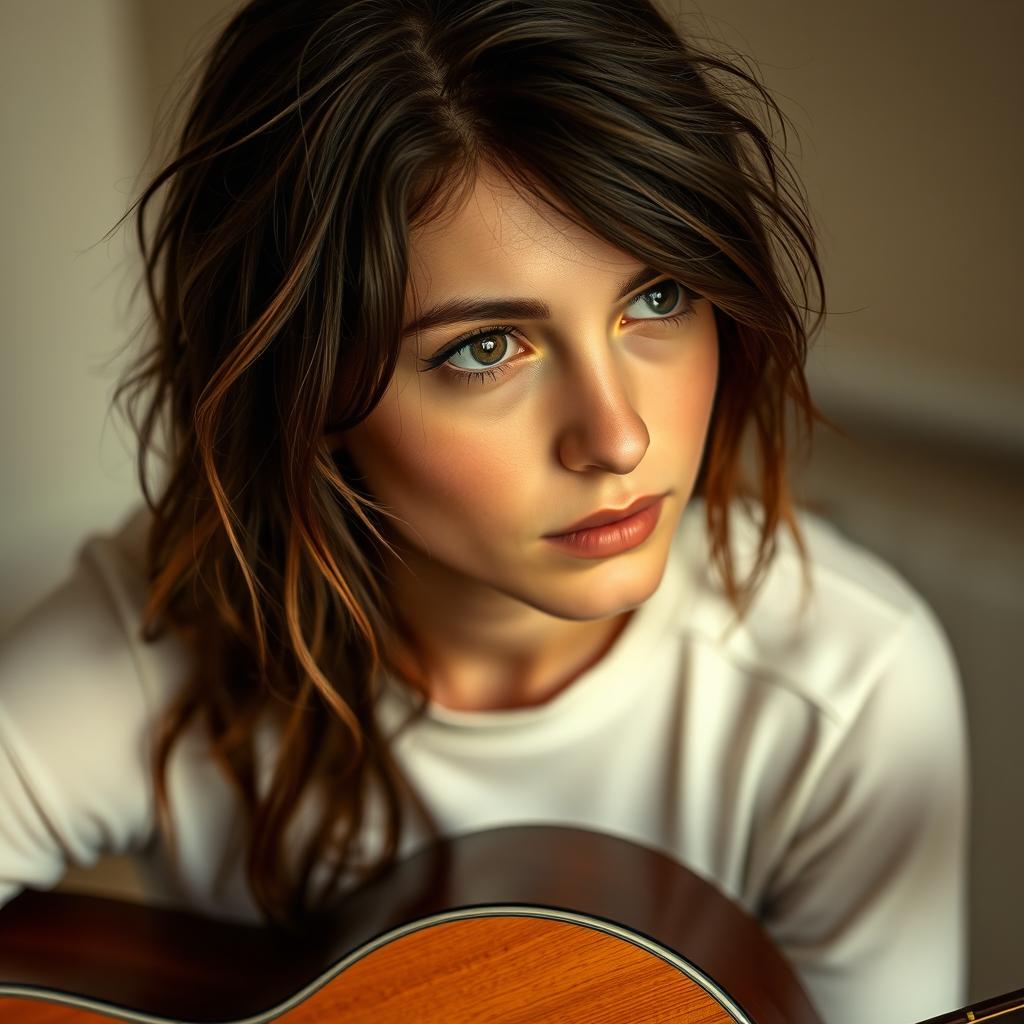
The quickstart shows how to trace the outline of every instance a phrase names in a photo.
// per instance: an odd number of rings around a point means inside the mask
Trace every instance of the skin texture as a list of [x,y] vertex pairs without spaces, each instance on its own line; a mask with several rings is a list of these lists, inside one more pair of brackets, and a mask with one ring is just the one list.
[[[389,558],[387,588],[407,631],[389,658],[399,675],[427,680],[434,702],[462,710],[512,708],[544,703],[608,653],[635,609],[654,593],[663,575],[674,529],[690,497],[708,430],[718,372],[718,338],[712,305],[670,285],[666,300],[642,295],[667,279],[658,276],[618,301],[618,285],[644,263],[513,190],[494,169],[483,168],[468,202],[425,230],[412,232],[405,324],[436,302],[455,297],[507,296],[542,299],[551,306],[551,319],[470,320],[408,336],[386,395],[370,415],[341,439],[369,491],[402,520],[390,537],[402,559]],[[602,508],[625,506],[638,496],[669,491],[653,534],[638,547],[610,557],[586,560],[564,553],[543,538]],[[499,362],[508,372],[469,381],[419,364],[470,331],[497,326],[515,326],[515,332],[491,332],[491,354],[479,341],[448,359],[456,368],[479,372]],[[675,324],[658,323],[689,305],[696,315]]]

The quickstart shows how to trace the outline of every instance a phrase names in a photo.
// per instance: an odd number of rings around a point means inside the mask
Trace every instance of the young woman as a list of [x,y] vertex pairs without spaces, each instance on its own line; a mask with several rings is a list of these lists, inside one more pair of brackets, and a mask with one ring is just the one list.
[[[808,340],[806,280],[825,293],[803,192],[770,131],[774,102],[752,74],[698,47],[645,0],[256,0],[236,12],[209,54],[174,157],[135,203],[154,317],[152,341],[121,385],[138,438],[144,501],[117,531],[87,538],[71,576],[9,632],[0,655],[0,900],[60,881],[66,865],[131,851],[153,895],[215,915],[295,925],[427,838],[519,822],[577,824],[660,849],[706,877],[758,918],[794,965],[827,1024],[908,1024],[965,1002],[966,736],[956,663],[942,628],[920,595],[889,567],[791,499],[786,480],[786,413],[822,421],[802,374]],[[167,471],[156,494],[147,483],[146,456],[156,448]],[[164,184],[169,186],[150,241],[143,213]]]

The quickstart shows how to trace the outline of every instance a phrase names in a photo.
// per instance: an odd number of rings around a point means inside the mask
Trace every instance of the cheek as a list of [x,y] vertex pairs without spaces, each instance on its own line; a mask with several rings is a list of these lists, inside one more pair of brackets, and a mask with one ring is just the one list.
[[420,531],[450,530],[457,521],[463,530],[470,523],[499,520],[509,493],[510,468],[506,432],[456,420],[450,411],[432,409],[427,401],[421,402],[414,389],[401,400],[389,393],[371,415],[348,435],[348,449],[370,492],[400,517],[414,523]]
[[[652,446],[656,440],[682,454],[699,455],[705,439],[714,400],[718,374],[718,343],[716,334],[712,332],[687,352],[686,357],[670,372],[666,372],[652,379],[649,394],[656,394],[657,422],[647,424],[652,433]],[[663,437],[655,439],[653,435],[656,428]]]
[[694,369],[692,381],[692,388],[689,395],[694,417],[694,423],[702,427],[707,425],[713,405],[718,377],[719,363],[718,341],[716,332],[712,332],[702,347]]

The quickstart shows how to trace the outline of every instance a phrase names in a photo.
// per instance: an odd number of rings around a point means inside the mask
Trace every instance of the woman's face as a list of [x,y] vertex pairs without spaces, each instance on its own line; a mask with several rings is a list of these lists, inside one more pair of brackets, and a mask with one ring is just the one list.
[[[382,401],[363,422],[343,436],[346,449],[372,495],[399,517],[400,550],[425,587],[437,580],[449,595],[468,591],[490,611],[522,604],[563,619],[604,619],[647,600],[661,579],[674,527],[690,497],[708,429],[718,371],[717,327],[709,300],[694,298],[660,274],[647,275],[623,298],[621,284],[643,269],[642,263],[520,196],[492,172],[483,172],[468,203],[454,217],[413,234],[405,325],[433,307],[461,299],[524,299],[547,306],[549,314],[485,316],[435,325],[404,338],[399,364]],[[638,547],[604,558],[580,558],[561,550],[543,538],[602,508],[626,506],[639,496],[668,492],[654,533]],[[489,333],[431,370],[421,363],[450,348],[452,341],[480,329]],[[694,315],[671,324],[664,320],[690,307]],[[660,282],[661,294],[644,295]]]

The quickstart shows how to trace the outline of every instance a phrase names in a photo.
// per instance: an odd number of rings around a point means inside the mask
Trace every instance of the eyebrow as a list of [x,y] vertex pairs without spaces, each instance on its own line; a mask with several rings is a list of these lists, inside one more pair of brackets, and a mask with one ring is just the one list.
[[[520,298],[452,298],[433,306],[402,330],[402,337],[446,325],[481,319],[549,319],[551,314],[548,304],[538,299]],[[620,300],[632,291],[656,277],[665,276],[661,270],[651,266],[645,266],[621,283],[616,301]]]

